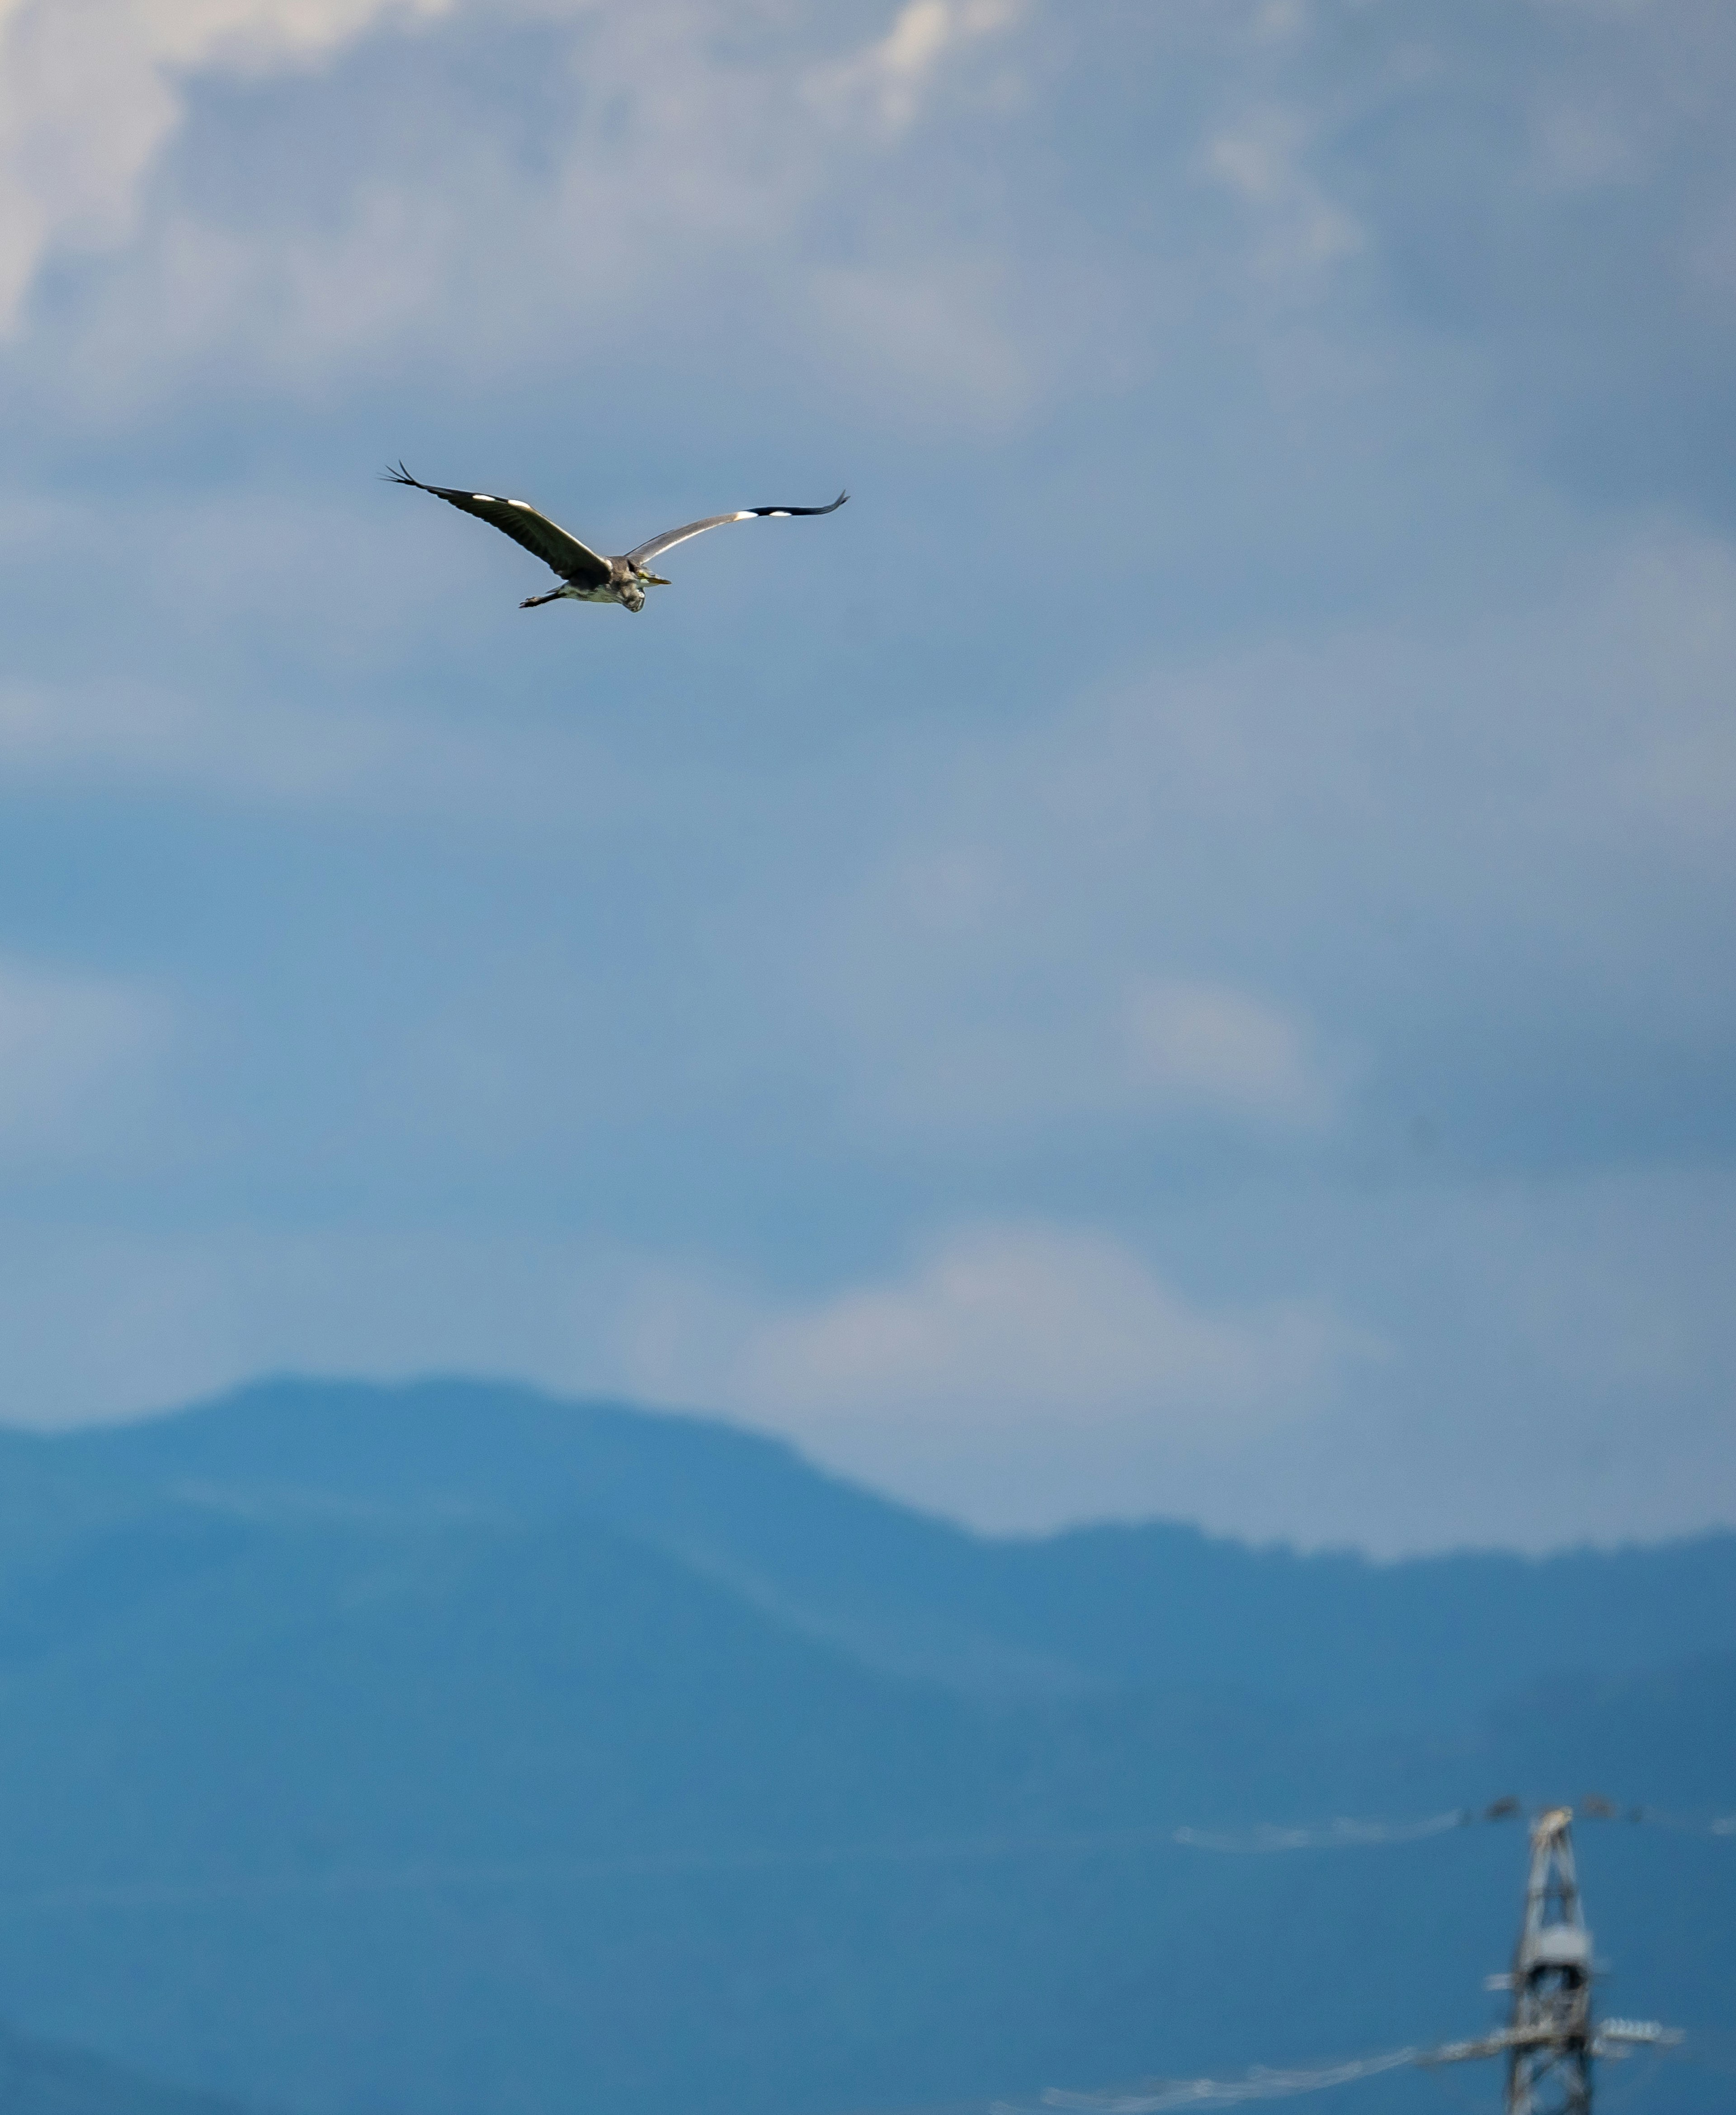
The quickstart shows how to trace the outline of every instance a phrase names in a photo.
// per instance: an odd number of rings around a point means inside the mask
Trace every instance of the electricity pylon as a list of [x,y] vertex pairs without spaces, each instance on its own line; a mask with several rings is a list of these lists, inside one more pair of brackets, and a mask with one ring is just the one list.
[[[1591,2001],[1592,1942],[1584,1920],[1572,1844],[1573,1810],[1559,1806],[1543,1811],[1532,1824],[1524,1911],[1511,1971],[1489,1978],[1486,1987],[1513,1993],[1507,2026],[1486,2036],[1425,2048],[1411,2046],[1326,2066],[1287,2071],[1257,2067],[1239,2079],[1155,2079],[1137,2088],[1092,2093],[1048,2092],[1039,2107],[996,2101],[990,2115],[1054,2115],[1054,2110],[1078,2111],[1078,2115],[1152,2115],[1315,2091],[1415,2065],[1426,2067],[1499,2056],[1506,2059],[1504,2115],[1591,2115],[1594,2062],[1625,2058],[1636,2047],[1676,2045],[1682,2032],[1653,2021],[1594,2018]],[[1505,1797],[1486,1810],[1486,1819],[1500,1820],[1522,1811],[1517,1799]],[[1588,1798],[1584,1810],[1606,1818],[1614,1812],[1607,1801]],[[1206,1841],[1199,1832],[1185,1832],[1185,1841]]]
[[1634,2046],[1668,2044],[1680,2039],[1679,2033],[1653,2021],[1592,2018],[1592,1938],[1585,1923],[1573,1850],[1571,1808],[1556,1807],[1541,1813],[1532,1827],[1530,1865],[1522,1920],[1510,1974],[1490,1978],[1489,1987],[1512,1991],[1509,2024],[1494,2035],[1437,2048],[1423,2058],[1426,2062],[1449,2062],[1502,2054],[1507,2064],[1503,2115],[1591,2115],[1594,2059],[1619,2058]]
[[1572,1810],[1559,1807],[1546,1811],[1533,1825],[1525,1910],[1510,1980],[1513,1997],[1504,2115],[1540,2115],[1553,2105],[1567,2115],[1589,2115],[1592,2095],[1591,1938],[1584,1920],[1571,1838]]

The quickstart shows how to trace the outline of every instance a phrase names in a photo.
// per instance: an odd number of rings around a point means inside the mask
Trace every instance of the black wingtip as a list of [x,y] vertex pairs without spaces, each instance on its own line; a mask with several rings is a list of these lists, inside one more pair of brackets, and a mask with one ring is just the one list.
[[379,475],[383,480],[424,489],[427,489],[407,470],[402,461],[394,467],[389,465]]

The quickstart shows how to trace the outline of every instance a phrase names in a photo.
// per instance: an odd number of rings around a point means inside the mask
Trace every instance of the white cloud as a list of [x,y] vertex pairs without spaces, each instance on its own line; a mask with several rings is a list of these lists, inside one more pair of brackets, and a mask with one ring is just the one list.
[[15,1163],[111,1154],[145,1112],[158,1061],[167,1046],[167,1012],[156,996],[123,981],[73,975],[0,961],[0,1152]]
[[[770,1309],[705,1279],[649,1273],[627,1309],[619,1357],[629,1384],[644,1395],[723,1407],[752,1425],[783,1433],[831,1466],[990,1524],[1026,1525],[1082,1511],[1114,1512],[1113,1461],[1231,1458],[1316,1414],[1348,1367],[1383,1355],[1375,1340],[1315,1301],[1293,1299],[1213,1310],[1194,1304],[1121,1242],[1097,1232],[1030,1223],[967,1227],[940,1241],[905,1278],[846,1289],[805,1305]],[[1149,1475],[1130,1509],[1150,1507]]]
[[141,182],[180,121],[183,107],[177,75],[214,67],[255,71],[324,55],[385,19],[425,20],[448,11],[453,0],[0,0],[0,333],[14,326],[39,264],[58,245],[97,248],[118,242],[131,231]]
[[810,1311],[769,1318],[752,1332],[739,1358],[731,1396],[760,1413],[820,1421],[867,1412],[894,1420],[935,1414],[989,1434],[1034,1420],[1071,1425],[1150,1417],[1172,1435],[1210,1445],[1291,1421],[1305,1412],[1321,1381],[1356,1341],[1353,1333],[1305,1302],[1215,1315],[1192,1307],[1124,1246],[1101,1235],[1036,1225],[977,1227],[949,1237],[904,1282],[841,1293]]
[[1011,26],[1023,11],[1022,0],[906,0],[884,36],[848,59],[820,70],[811,78],[811,92],[822,108],[846,111],[863,105],[889,131],[902,131],[916,118],[925,95],[943,66],[962,50]]
[[[999,843],[983,842],[981,818],[942,811],[933,847],[902,846],[828,918],[815,972],[814,1002],[838,1025],[853,1115],[898,1132],[958,1140],[1032,1131],[1079,1119],[1193,1127],[1202,1118],[1274,1131],[1319,1131],[1337,1116],[1348,1067],[1301,1016],[1239,981],[1163,974],[1146,966],[1157,934],[1130,931],[1124,914],[1106,914],[1097,893],[1134,895],[1114,830],[1073,832],[1073,819],[1044,812],[1043,792],[1079,765],[1047,758],[1050,775],[1040,786],[1025,776],[1023,746],[1015,742],[992,762],[975,757],[961,807],[998,786]],[[1144,837],[1125,848],[1133,867],[1150,860]]]
[[263,68],[322,57],[383,23],[412,24],[449,12],[457,0],[132,0],[132,4],[151,20],[167,56],[179,67],[220,62],[232,68]]
[[1252,263],[1260,278],[1275,284],[1311,284],[1331,264],[1362,249],[1366,237],[1353,217],[1333,200],[1308,172],[1306,157],[1311,141],[1307,124],[1295,111],[1268,107],[1243,114],[1207,141],[1200,158],[1201,172],[1241,199],[1258,226]]
[[1231,1489],[1230,1514],[1267,1499],[1267,1451],[1306,1445],[1355,1375],[1389,1359],[1380,1338],[1313,1296],[1212,1303],[1190,1297],[1125,1242],[1101,1230],[1026,1221],[967,1225],[939,1240],[903,1274],[780,1305],[700,1272],[645,1268],[622,1301],[609,1366],[630,1394],[725,1411],[750,1427],[782,1434],[829,1468],[994,1532],[1043,1530],[1080,1520],[1189,1512],[1198,1493]]
[[[512,11],[500,33],[510,39],[540,11],[549,38],[536,61],[560,85],[538,108],[549,131],[526,155],[522,115],[442,74],[487,11],[453,0],[337,0],[301,11],[287,0],[227,0],[185,21],[174,9],[127,16],[124,0],[75,0],[125,20],[98,108],[20,90],[10,162],[0,108],[0,316],[14,315],[44,259],[70,248],[113,252],[53,318],[54,391],[87,417],[117,424],[213,367],[249,393],[305,399],[394,355],[491,377],[556,368],[568,386],[645,355],[647,333],[667,358],[704,310],[712,387],[774,342],[796,373],[824,365],[829,391],[935,418],[1005,420],[1101,337],[1099,296],[1077,271],[1063,303],[1037,291],[1026,215],[938,213],[933,154],[950,151],[944,115],[967,102],[999,123],[1009,97],[972,95],[984,53],[996,52],[1001,89],[1014,79],[1009,36],[1024,11],[1008,0],[918,0],[839,58],[836,19],[812,0],[744,20],[722,0],[649,0],[610,9],[567,0]],[[229,149],[220,186],[195,151],[145,183],[196,98],[200,71],[262,71],[341,48],[368,27],[452,14],[452,45],[430,61],[439,120],[367,130],[334,116],[344,145],[286,177]],[[27,44],[57,0],[28,0],[14,30]],[[344,112],[342,75],[319,91]]]
[[1129,990],[1127,1011],[1130,1050],[1136,1081],[1160,1101],[1312,1127],[1330,1121],[1334,1094],[1311,1053],[1308,1035],[1295,1020],[1256,997],[1224,985],[1139,978]]

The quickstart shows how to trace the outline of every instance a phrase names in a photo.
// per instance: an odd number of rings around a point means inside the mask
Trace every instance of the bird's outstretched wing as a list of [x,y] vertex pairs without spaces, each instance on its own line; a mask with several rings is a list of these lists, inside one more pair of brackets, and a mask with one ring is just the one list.
[[502,498],[489,494],[426,485],[412,476],[401,463],[383,474],[392,481],[424,490],[495,526],[547,563],[555,572],[577,586],[593,587],[604,585],[611,577],[609,561],[580,542],[523,500]]
[[842,491],[838,498],[827,506],[816,507],[767,507],[722,514],[697,521],[655,536],[625,555],[627,563],[641,566],[682,542],[714,527],[751,518],[826,515],[843,505],[849,496]]

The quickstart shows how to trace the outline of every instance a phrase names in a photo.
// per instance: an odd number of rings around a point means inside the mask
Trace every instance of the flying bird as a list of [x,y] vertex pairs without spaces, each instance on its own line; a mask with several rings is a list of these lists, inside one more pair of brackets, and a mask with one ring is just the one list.
[[645,607],[646,585],[671,584],[648,570],[649,562],[685,540],[719,525],[755,518],[828,515],[846,502],[847,492],[824,507],[765,507],[716,515],[661,533],[621,556],[604,557],[579,541],[524,500],[428,485],[413,477],[402,462],[383,474],[392,481],[427,492],[494,525],[543,560],[562,578],[559,587],[526,599],[519,607],[527,609],[563,599],[621,605],[636,614]]

